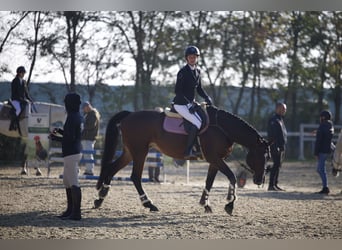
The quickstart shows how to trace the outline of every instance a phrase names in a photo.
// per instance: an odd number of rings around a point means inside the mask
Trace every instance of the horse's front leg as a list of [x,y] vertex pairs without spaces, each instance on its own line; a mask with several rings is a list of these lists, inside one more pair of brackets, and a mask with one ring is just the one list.
[[230,183],[229,184],[227,199],[228,203],[225,206],[225,211],[230,215],[232,215],[233,210],[234,206],[234,203],[237,198],[236,191],[236,186],[237,180],[235,174],[231,170],[227,164],[223,161],[218,164],[218,166],[220,171],[225,175],[226,175]]
[[209,167],[206,180],[206,184],[204,189],[199,203],[200,203],[200,205],[204,206],[205,210],[205,213],[212,213],[212,210],[210,206],[209,197],[209,193],[213,185],[214,180],[218,171],[218,169],[211,164],[210,163]]
[[230,215],[232,215],[233,210],[234,206],[234,203],[237,198],[236,193],[236,185],[232,185],[231,182],[229,185],[227,199],[228,202],[225,207],[225,211]]

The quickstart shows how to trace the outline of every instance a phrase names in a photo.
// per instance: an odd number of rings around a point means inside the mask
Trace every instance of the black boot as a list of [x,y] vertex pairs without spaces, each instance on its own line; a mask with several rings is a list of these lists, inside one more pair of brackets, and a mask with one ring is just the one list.
[[81,191],[80,187],[74,186],[71,187],[72,205],[72,210],[71,214],[68,218],[68,219],[75,220],[80,220],[81,218],[81,200],[82,198]]
[[328,187],[323,187],[321,191],[317,192],[317,194],[329,194],[330,192],[330,191]]
[[275,175],[274,186],[277,190],[278,191],[285,191],[285,189],[280,188],[278,185],[278,179],[280,170],[279,167],[276,171]]
[[186,160],[195,159],[197,158],[196,154],[193,153],[192,149],[197,135],[198,131],[197,127],[193,125],[194,126],[191,126],[189,131],[187,140],[186,149],[184,156],[185,161]]
[[72,199],[71,188],[66,188],[65,191],[66,189],[67,203],[67,209],[60,215],[56,217],[58,217],[62,219],[66,219],[67,218],[71,215],[72,209]]
[[196,137],[195,140],[194,146],[196,150],[195,152],[194,152],[196,156],[202,159],[203,159],[203,154],[202,156],[201,148],[199,142],[198,137]]

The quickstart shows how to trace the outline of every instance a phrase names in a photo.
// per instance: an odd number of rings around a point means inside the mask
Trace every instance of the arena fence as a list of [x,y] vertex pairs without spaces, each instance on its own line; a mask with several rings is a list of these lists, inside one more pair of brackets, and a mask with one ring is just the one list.
[[[148,152],[146,159],[149,161],[145,161],[145,165],[147,164],[151,167],[159,167],[163,169],[163,181],[166,182],[166,176],[163,166],[164,168],[163,154],[159,152]],[[96,165],[100,165],[101,161],[100,157],[101,157],[102,150],[82,150],[82,157],[80,161],[80,164],[90,163],[94,163]],[[63,158],[61,155],[61,148],[50,148],[49,153],[48,172],[48,176],[50,172],[50,168],[53,163],[63,163]],[[79,175],[79,179],[97,180],[100,176],[92,175],[94,176],[88,175]],[[113,177],[113,180],[131,181],[130,177]],[[89,155],[92,154],[94,159],[88,159],[84,158],[84,155]],[[115,158],[119,157],[122,153],[122,151],[116,151]],[[149,178],[142,178],[142,182],[150,182]],[[130,162],[129,165],[133,166],[133,162]],[[63,178],[62,174],[58,177]],[[155,159],[157,161],[152,161],[151,159]]]

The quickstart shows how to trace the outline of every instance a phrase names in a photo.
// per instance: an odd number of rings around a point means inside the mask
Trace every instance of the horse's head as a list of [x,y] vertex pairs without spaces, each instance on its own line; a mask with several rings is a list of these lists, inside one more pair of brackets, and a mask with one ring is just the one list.
[[257,144],[256,147],[250,149],[247,155],[246,160],[246,161],[248,165],[253,171],[253,182],[258,185],[262,184],[264,179],[266,166],[267,161],[270,159],[270,155],[269,144],[265,139],[261,138],[260,139]]

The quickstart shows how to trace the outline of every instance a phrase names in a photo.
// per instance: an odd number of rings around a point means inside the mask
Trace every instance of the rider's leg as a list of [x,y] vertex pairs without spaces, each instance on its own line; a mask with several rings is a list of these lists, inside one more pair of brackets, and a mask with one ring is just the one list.
[[191,122],[191,126],[188,132],[188,136],[186,146],[185,155],[184,153],[185,157],[186,160],[192,158],[197,158],[197,156],[192,152],[192,148],[194,145],[195,140],[197,140],[197,135],[202,123],[201,119],[195,111],[195,113],[191,113],[188,109],[187,105],[176,105],[175,103],[174,107],[175,109],[182,117]]
[[189,159],[198,157],[193,153],[192,147],[193,149],[194,143],[195,141],[197,136],[198,130],[196,126],[192,125],[189,130],[186,146],[186,149],[184,155],[184,159],[188,160]]

